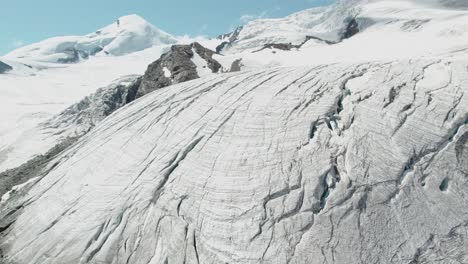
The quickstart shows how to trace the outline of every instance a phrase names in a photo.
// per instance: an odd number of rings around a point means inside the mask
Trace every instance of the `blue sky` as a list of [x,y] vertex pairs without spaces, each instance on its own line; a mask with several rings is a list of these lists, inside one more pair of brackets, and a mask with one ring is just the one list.
[[84,35],[115,21],[118,17],[129,14],[138,14],[156,26],[174,35],[201,35],[214,36],[228,31],[235,26],[241,24],[247,20],[259,17],[281,17],[300,10],[320,5],[328,4],[332,0],[194,0],[82,0],[76,1],[66,0],[15,0],[11,1],[3,1],[1,6],[0,41],[0,56],[18,47],[39,41],[50,37],[68,35]]

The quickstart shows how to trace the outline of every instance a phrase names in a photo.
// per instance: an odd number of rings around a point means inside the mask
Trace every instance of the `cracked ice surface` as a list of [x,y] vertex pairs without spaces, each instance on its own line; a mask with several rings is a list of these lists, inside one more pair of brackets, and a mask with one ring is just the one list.
[[269,69],[208,77],[157,91],[114,113],[55,161],[57,165],[41,179],[30,184],[24,197],[15,197],[0,212],[0,247],[8,260],[19,263],[414,263],[422,262],[461,263],[468,261],[466,250],[468,215],[467,199],[468,155],[468,86],[467,61],[413,60],[394,62]]

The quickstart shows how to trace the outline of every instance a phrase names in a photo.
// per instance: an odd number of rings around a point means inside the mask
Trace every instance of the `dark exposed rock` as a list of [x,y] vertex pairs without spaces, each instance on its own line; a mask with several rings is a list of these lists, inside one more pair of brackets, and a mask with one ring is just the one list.
[[174,84],[192,80],[199,78],[196,66],[192,59],[194,56],[194,51],[207,62],[207,65],[213,73],[217,73],[221,67],[220,63],[213,59],[213,55],[217,53],[211,50],[209,50],[196,42],[189,45],[173,45],[170,51],[164,54],[156,61],[149,65],[142,80],[141,84],[136,97],[140,97],[155,90]]
[[274,43],[270,44],[265,44],[263,48],[265,49],[266,48],[272,49],[273,48],[281,50],[288,50],[288,51],[292,49],[292,48],[296,46],[291,44],[293,43],[283,44],[285,43],[279,43],[277,44]]
[[264,45],[261,49],[251,52],[254,53],[259,52],[266,49],[277,49],[287,51],[289,51],[294,48],[298,48],[301,46],[297,45],[293,45],[292,43],[267,43],[269,44],[264,44]]
[[86,59],[96,54],[102,50],[101,46],[92,50],[89,52],[72,48],[67,49],[62,52],[68,56],[65,58],[60,58],[56,61],[59,63],[67,64],[72,63],[76,63],[80,61],[80,59]]
[[232,42],[233,41],[235,41],[238,37],[238,36],[243,28],[243,26],[238,26],[234,31],[224,34],[218,35],[216,39],[220,40],[227,39]]
[[238,37],[240,33],[243,28],[243,26],[239,26],[241,27],[238,27],[232,32],[218,36],[217,39],[222,40],[226,39],[226,40],[216,47],[216,52],[219,53],[229,46],[238,39]]
[[243,67],[242,60],[243,59],[238,59],[234,61],[233,62],[231,65],[229,72],[236,72],[241,71],[242,65]]
[[326,44],[331,45],[339,43],[335,41],[326,40],[315,36],[306,36],[306,38],[299,46],[301,47],[307,42],[310,40],[315,40],[326,43]]
[[352,37],[360,32],[359,25],[355,18],[349,18],[345,20],[345,24],[346,26],[344,30],[341,35],[341,40],[347,39]]
[[12,189],[12,187],[26,182],[32,178],[39,176],[46,172],[46,170],[50,161],[74,143],[76,142],[77,138],[67,138],[67,139],[58,144],[52,148],[46,153],[44,155],[40,155],[32,159],[20,166],[16,168],[8,170],[4,172],[0,173],[0,197]]
[[0,61],[0,74],[4,73],[13,69],[10,65],[7,64]]
[[[198,74],[196,70],[196,66],[191,59],[194,55],[190,45],[173,45],[170,51],[164,54],[157,60],[149,65],[145,73],[140,87],[137,96],[140,97],[155,90],[168,86],[174,83],[178,83],[199,78]],[[164,71],[165,67],[170,73],[169,77]]]
[[340,42],[336,42],[327,40],[314,36],[306,36],[305,40],[301,43],[297,45],[290,43],[269,43],[264,45],[261,49],[254,51],[253,52],[253,53],[261,51],[265,49],[277,49],[286,51],[290,51],[292,49],[297,49],[301,48],[304,44],[311,40],[317,40],[321,42],[323,42],[329,45],[331,45],[336,44]]

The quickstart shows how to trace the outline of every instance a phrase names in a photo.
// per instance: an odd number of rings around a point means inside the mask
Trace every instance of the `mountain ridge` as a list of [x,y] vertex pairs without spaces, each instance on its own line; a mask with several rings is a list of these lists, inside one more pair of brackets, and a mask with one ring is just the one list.
[[176,43],[176,38],[157,28],[138,15],[134,14],[120,17],[112,24],[102,28],[92,33],[82,36],[69,36],[50,38],[37,43],[22,47],[5,55],[4,58],[11,59],[31,59],[44,62],[69,63],[74,63],[100,53],[117,56],[124,55],[133,52],[137,52],[156,45],[164,45]]

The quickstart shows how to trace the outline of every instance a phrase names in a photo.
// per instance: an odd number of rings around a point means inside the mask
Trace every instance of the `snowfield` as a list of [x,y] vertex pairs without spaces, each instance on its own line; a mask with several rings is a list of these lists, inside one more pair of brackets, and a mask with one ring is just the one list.
[[[14,68],[0,77],[0,91],[4,101],[0,109],[0,118],[7,121],[0,126],[0,173],[1,178],[29,175],[30,179],[11,189],[0,199],[0,262],[16,264],[109,263],[155,264],[164,263],[393,263],[468,263],[468,20],[468,12],[461,1],[424,2],[418,1],[341,1],[335,5],[300,12],[281,19],[263,19],[247,23],[213,59],[222,64],[222,71],[215,73],[209,69],[209,62],[195,51],[191,58],[183,57],[201,78],[157,89],[139,98],[126,101],[129,93],[139,94],[140,76],[148,65],[169,49],[168,43],[161,41],[149,48],[130,51],[126,54],[97,54],[75,64],[63,64],[37,61],[43,56],[25,52],[27,58],[0,58]],[[182,45],[158,64],[148,68],[142,79],[147,85],[185,74],[175,62],[183,51],[195,48]],[[73,138],[72,142],[42,164],[36,164],[33,159],[66,139]],[[214,40],[197,39],[201,45],[214,49],[229,37]],[[139,19],[132,33],[149,26]],[[240,71],[228,72],[238,58]],[[24,67],[24,60],[34,61],[34,68]],[[118,46],[127,47],[127,40],[122,40]],[[357,25],[358,33],[349,29]]]
[[[123,56],[94,57],[80,63],[61,66],[54,65],[54,68],[49,68],[39,71],[35,71],[34,75],[26,75],[22,72],[15,71],[0,76],[0,91],[3,101],[0,107],[0,156],[0,171],[18,166],[37,154],[44,153],[54,144],[50,137],[40,139],[36,138],[40,130],[37,126],[58,114],[64,109],[100,88],[107,86],[113,81],[123,76],[133,74],[143,74],[148,64],[157,59],[169,46],[156,46],[140,52],[133,53]],[[23,150],[17,149],[26,146]]]

